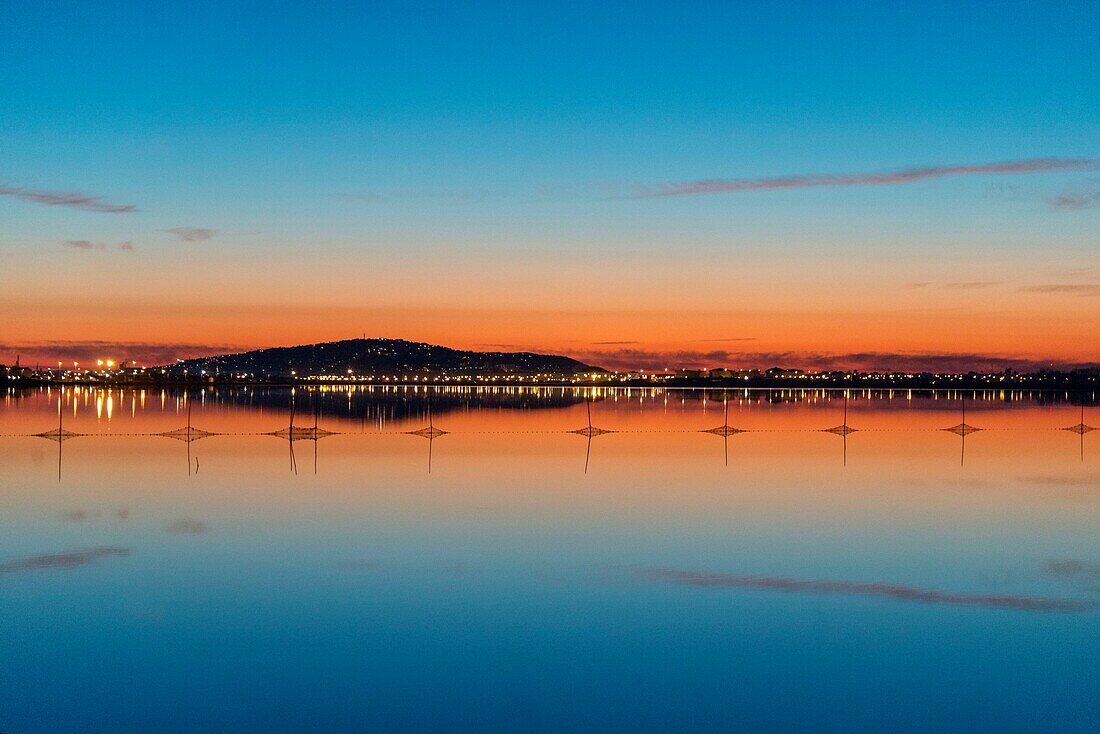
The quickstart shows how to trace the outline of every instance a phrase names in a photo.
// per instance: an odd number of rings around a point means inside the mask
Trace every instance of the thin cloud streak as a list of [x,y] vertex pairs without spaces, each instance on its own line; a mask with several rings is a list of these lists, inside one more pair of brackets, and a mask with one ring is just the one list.
[[660,185],[644,189],[636,194],[634,198],[657,198],[690,196],[706,194],[769,190],[901,185],[936,179],[972,175],[1004,175],[1096,170],[1100,165],[1098,159],[1046,157],[1034,159],[977,164],[916,167],[878,173],[831,174],[815,175],[796,175],[777,177],[729,179],[710,179]]
[[0,573],[13,573],[52,569],[70,569],[90,564],[103,558],[115,556],[120,557],[130,556],[131,552],[128,548],[108,546],[91,549],[39,555],[0,563]]
[[1052,210],[1065,212],[1074,211],[1079,211],[1095,207],[1100,206],[1100,191],[1093,191],[1091,192],[1083,192],[1065,193],[1052,198],[1048,199],[1047,203]]
[[37,191],[20,187],[15,187],[0,185],[0,196],[8,196],[21,200],[49,206],[59,206],[103,213],[130,213],[138,211],[137,206],[130,204],[113,204],[106,202],[100,197],[89,196],[84,194],[42,191]]
[[166,531],[172,534],[196,535],[205,533],[209,527],[204,521],[191,519],[180,519],[172,523],[166,527]]
[[1044,565],[1044,569],[1050,574],[1057,577],[1074,580],[1100,581],[1100,564],[1071,559],[1048,560]]
[[692,341],[695,343],[720,343],[743,342],[757,341],[758,337],[731,337],[727,338],[697,339]]
[[1029,475],[1017,477],[1016,481],[1024,484],[1057,487],[1071,487],[1100,488],[1100,475],[1080,476],[1073,476],[1046,474],[1044,475]]
[[949,282],[944,284],[944,288],[955,290],[971,290],[991,288],[1002,284],[1002,281],[968,281],[966,282]]
[[[104,250],[108,249],[107,243],[99,242],[95,242],[88,240],[66,240],[61,243],[63,247],[73,250],[79,251],[98,250]],[[119,251],[130,252],[135,250],[134,244],[129,241],[124,241],[119,243],[112,248]]]
[[1026,286],[1019,289],[1022,292],[1046,294],[1064,294],[1094,297],[1100,297],[1100,284],[1044,284],[1042,285]]
[[192,242],[206,241],[213,238],[218,231],[214,229],[201,227],[173,227],[161,231],[174,235],[179,241]]
[[702,588],[747,588],[816,594],[882,597],[919,603],[959,605],[1036,612],[1074,612],[1095,610],[1099,607],[1094,603],[1075,600],[1013,595],[984,595],[947,592],[898,584],[823,580],[807,580],[779,577],[728,574],[681,570],[672,568],[651,568],[641,570],[642,575],[655,580]]

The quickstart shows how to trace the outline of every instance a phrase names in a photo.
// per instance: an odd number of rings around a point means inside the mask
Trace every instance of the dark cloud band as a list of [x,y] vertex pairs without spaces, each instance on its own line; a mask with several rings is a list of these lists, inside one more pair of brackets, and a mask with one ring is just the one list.
[[875,173],[800,175],[759,178],[709,179],[659,185],[645,188],[634,195],[639,198],[680,197],[707,194],[752,191],[833,187],[872,186],[886,186],[914,183],[927,180],[970,175],[991,175],[1026,174],[1094,170],[1100,167],[1100,160],[1089,158],[1068,158],[1048,157],[1035,159],[976,164],[916,167]]
[[163,230],[163,231],[174,235],[178,240],[188,242],[196,242],[209,240],[213,238],[218,230],[202,227],[175,227]]
[[1098,608],[1095,604],[1078,600],[1012,595],[990,595],[954,593],[897,584],[823,580],[806,580],[783,577],[726,574],[665,568],[641,569],[642,576],[657,580],[688,586],[712,588],[740,588],[774,590],[818,594],[876,596],[912,602],[974,606],[1036,612],[1068,612],[1089,611]]
[[32,556],[0,563],[0,573],[13,573],[52,569],[70,569],[90,564],[107,557],[117,556],[122,557],[130,555],[131,551],[127,548],[109,546],[90,549]]
[[137,211],[137,206],[130,204],[113,204],[106,202],[100,197],[89,196],[79,193],[68,193],[30,190],[25,188],[0,185],[0,196],[7,196],[34,203],[50,206],[59,206],[104,213],[131,213]]

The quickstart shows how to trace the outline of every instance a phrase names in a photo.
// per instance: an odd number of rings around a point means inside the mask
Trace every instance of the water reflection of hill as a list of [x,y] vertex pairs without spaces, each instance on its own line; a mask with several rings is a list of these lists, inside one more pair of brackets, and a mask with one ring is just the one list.
[[414,419],[427,420],[429,412],[436,417],[474,409],[495,408],[510,410],[542,410],[568,407],[586,401],[585,395],[580,391],[552,389],[538,390],[465,391],[443,388],[436,390],[425,388],[335,388],[248,388],[212,389],[190,392],[192,400],[201,395],[205,404],[238,409],[269,409],[290,411],[292,403],[296,414],[303,416],[302,420],[316,412],[323,416],[387,422]]

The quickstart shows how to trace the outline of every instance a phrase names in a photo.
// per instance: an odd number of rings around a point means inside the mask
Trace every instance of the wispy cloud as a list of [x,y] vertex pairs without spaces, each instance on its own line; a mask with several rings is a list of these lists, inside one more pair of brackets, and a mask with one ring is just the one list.
[[1002,281],[966,281],[964,282],[949,282],[944,284],[944,288],[955,290],[971,290],[991,288],[1002,284]]
[[1087,192],[1067,192],[1051,198],[1047,202],[1050,208],[1056,211],[1078,211],[1100,206],[1100,191],[1089,191]]
[[12,573],[50,569],[69,569],[90,564],[107,557],[116,556],[128,556],[132,552],[127,548],[109,546],[90,549],[32,556],[0,563],[0,573]]
[[[109,244],[101,242],[95,242],[88,240],[66,240],[61,243],[63,247],[77,251],[102,250],[108,249]],[[115,249],[119,251],[130,252],[135,250],[134,244],[129,241],[125,241],[116,244],[110,249]]]
[[1003,281],[976,280],[974,281],[963,281],[947,282],[938,284],[931,281],[921,281],[904,283],[904,287],[908,289],[926,289],[932,287],[938,287],[950,290],[973,290],[991,288],[997,286],[1002,285]]
[[720,343],[743,342],[757,341],[758,337],[728,337],[724,338],[698,339],[692,341],[695,343]]
[[1049,294],[1064,294],[1082,296],[1090,296],[1095,297],[1100,296],[1100,284],[1043,284],[1041,285],[1024,286],[1019,289],[1023,292]]
[[195,535],[205,533],[208,529],[206,522],[200,520],[190,519],[180,519],[173,522],[166,527],[166,531],[173,534],[182,534]]
[[440,189],[415,189],[380,191],[370,190],[355,192],[347,192],[340,194],[340,198],[355,202],[372,203],[387,200],[433,200],[448,203],[468,203],[481,201],[490,196],[490,192],[484,189],[468,188],[442,188]]
[[1052,575],[1073,580],[1081,580],[1100,581],[1100,563],[1093,563],[1072,559],[1049,560],[1044,565],[1045,570]]
[[1045,474],[1046,475],[1030,475],[1017,477],[1018,482],[1026,484],[1059,487],[1079,487],[1100,488],[1100,475],[1085,476]]
[[165,232],[171,234],[181,241],[190,242],[196,242],[210,240],[217,234],[217,230],[209,228],[199,227],[175,227],[161,230]]
[[829,580],[808,580],[780,577],[729,574],[682,570],[671,568],[642,569],[641,574],[651,579],[689,586],[711,588],[745,588],[834,595],[875,596],[921,603],[962,605],[1036,612],[1065,612],[1090,611],[1098,608],[1097,604],[1076,600],[1014,595],[976,594],[955,593],[891,583],[871,583]]
[[136,206],[131,204],[114,204],[106,202],[100,197],[89,196],[79,193],[69,193],[31,190],[21,187],[14,187],[0,184],[0,196],[7,196],[26,201],[51,206],[58,206],[104,213],[129,213],[138,211]]
[[590,344],[597,345],[605,346],[614,345],[634,345],[640,343],[637,341],[595,341]]
[[[99,510],[89,510],[82,508],[76,509],[65,510],[58,514],[62,520],[69,522],[81,522],[93,518],[97,519],[104,516]],[[117,519],[124,520],[129,518],[129,509],[123,508],[114,510],[110,515]]]
[[793,175],[778,177],[719,179],[709,179],[656,185],[644,188],[633,195],[639,198],[676,197],[718,193],[809,188],[900,185],[935,179],[973,175],[993,175],[1026,174],[1094,170],[1100,167],[1100,160],[1089,158],[1070,158],[1049,157],[1044,158],[976,164],[914,167],[882,172],[806,175]]
[[69,240],[62,242],[62,245],[67,248],[75,250],[80,250],[105,249],[105,245],[102,243],[98,243],[98,244],[88,240]]

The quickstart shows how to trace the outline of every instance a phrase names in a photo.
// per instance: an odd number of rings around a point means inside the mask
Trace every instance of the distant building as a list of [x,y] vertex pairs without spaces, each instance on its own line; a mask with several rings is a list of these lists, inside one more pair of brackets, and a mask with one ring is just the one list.
[[803,374],[805,372],[800,369],[791,369],[774,367],[765,371],[765,376],[773,378],[782,378],[797,377]]
[[26,380],[33,378],[33,371],[29,368],[17,365],[13,366],[0,365],[0,377],[3,381]]

